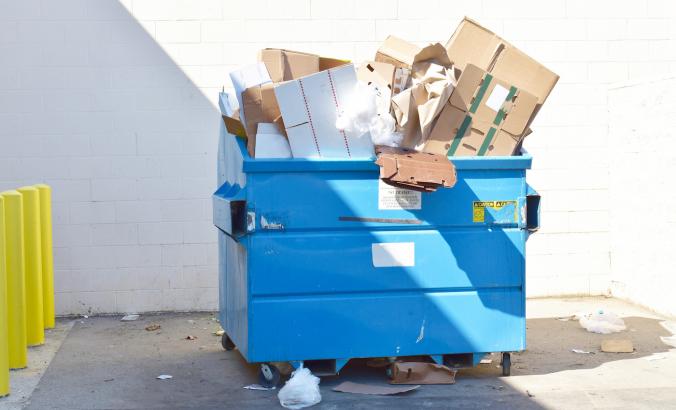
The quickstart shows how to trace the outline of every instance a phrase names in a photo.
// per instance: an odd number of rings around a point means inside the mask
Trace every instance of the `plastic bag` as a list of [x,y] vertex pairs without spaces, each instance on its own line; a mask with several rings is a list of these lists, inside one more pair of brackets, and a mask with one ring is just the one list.
[[390,96],[389,89],[381,90],[372,84],[358,83],[353,93],[347,98],[348,102],[343,110],[338,113],[336,121],[336,128],[355,138],[366,137],[368,132],[374,145],[383,145],[397,147],[401,144],[404,135],[395,131],[395,120],[389,112]]
[[278,394],[279,401],[282,406],[289,409],[296,410],[315,405],[321,401],[321,395],[319,389],[320,379],[312,374],[309,369],[301,367],[293,372],[291,377],[281,389]]
[[605,312],[602,310],[593,313],[580,316],[579,321],[581,326],[588,331],[593,333],[608,334],[622,331],[626,329],[626,326],[623,320],[615,314],[611,312]]

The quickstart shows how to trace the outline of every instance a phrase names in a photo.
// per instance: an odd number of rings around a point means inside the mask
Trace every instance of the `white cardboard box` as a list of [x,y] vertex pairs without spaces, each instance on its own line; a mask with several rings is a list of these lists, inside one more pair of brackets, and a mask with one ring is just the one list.
[[247,124],[244,117],[242,98],[242,92],[248,88],[259,85],[271,82],[269,74],[263,62],[259,62],[259,63],[243,67],[230,73],[230,77],[233,85],[240,110],[240,119],[243,124]]
[[342,66],[320,72],[276,85],[275,93],[294,158],[370,158],[374,156],[374,148],[368,133],[360,137],[351,137],[336,128],[336,119],[342,103],[349,100],[350,96],[355,90],[357,82],[356,71],[351,63]]
[[257,127],[255,153],[255,158],[291,158],[292,156],[288,142],[285,136],[279,132],[276,124],[268,123],[259,123]]

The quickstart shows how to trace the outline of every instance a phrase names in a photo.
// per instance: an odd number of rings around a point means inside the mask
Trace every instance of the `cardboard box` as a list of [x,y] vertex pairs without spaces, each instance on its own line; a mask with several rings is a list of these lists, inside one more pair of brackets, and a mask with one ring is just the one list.
[[246,124],[246,116],[242,109],[243,105],[242,94],[248,88],[263,84],[270,83],[271,79],[265,66],[262,62],[255,64],[243,67],[230,73],[230,77],[235,91],[235,95],[240,109],[240,118],[242,123]]
[[375,62],[381,62],[390,64],[396,67],[411,69],[416,55],[421,51],[421,48],[400,38],[389,35],[377,51],[375,58]]
[[463,71],[458,83],[438,118],[430,135],[424,144],[423,151],[454,156],[464,156],[473,155],[484,156],[511,155],[515,153],[528,129],[528,125],[536,111],[538,104],[537,97],[519,88],[492,75],[472,64],[468,64]]
[[291,158],[292,156],[289,144],[287,139],[279,130],[276,124],[270,123],[259,123],[257,127],[255,147],[255,156],[257,159],[264,158]]
[[358,68],[357,73],[357,79],[368,84],[373,84],[380,89],[389,89],[391,93],[393,87],[395,67],[391,64],[387,63],[372,61],[367,61]]
[[349,61],[321,57],[315,54],[281,49],[275,49],[267,48],[259,51],[259,60],[264,63],[272,81],[276,83],[293,80],[302,77],[328,69],[337,67],[345,64]]
[[246,138],[246,132],[239,115],[239,109],[235,107],[231,97],[228,93],[220,92],[219,95],[219,106],[227,132],[238,137]]
[[336,119],[342,105],[349,100],[357,85],[356,71],[351,63],[297,79],[274,85],[274,90],[294,158],[371,158],[374,154],[373,145],[368,134],[357,138],[350,136],[336,128]]
[[446,45],[448,56],[463,71],[468,64],[472,64],[489,72],[504,81],[535,96],[539,105],[543,104],[560,77],[494,33],[468,18],[464,18]]
[[274,123],[280,117],[281,113],[274,92],[274,87],[272,83],[263,84],[248,88],[242,92],[242,109],[243,117],[246,118],[245,124],[247,139],[247,150],[253,158],[256,145],[256,132],[259,123]]

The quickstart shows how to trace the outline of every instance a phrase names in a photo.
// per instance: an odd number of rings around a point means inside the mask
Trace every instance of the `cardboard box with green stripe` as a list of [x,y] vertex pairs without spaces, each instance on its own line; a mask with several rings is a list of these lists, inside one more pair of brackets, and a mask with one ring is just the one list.
[[467,64],[451,96],[441,112],[428,138],[423,147],[423,151],[451,156],[489,156],[512,155],[517,151],[526,132],[531,119],[535,115],[538,104],[538,97],[499,78],[472,64]]

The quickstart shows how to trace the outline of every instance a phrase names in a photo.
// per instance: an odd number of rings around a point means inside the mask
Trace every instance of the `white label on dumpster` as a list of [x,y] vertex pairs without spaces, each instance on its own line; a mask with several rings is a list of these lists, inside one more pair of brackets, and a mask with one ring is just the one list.
[[391,186],[379,179],[378,196],[378,210],[420,210],[422,205],[422,199],[421,192]]
[[509,93],[509,90],[497,84],[488,98],[485,104],[489,107],[495,111],[499,111],[506,98]]
[[398,242],[396,243],[376,243],[372,244],[372,261],[374,267],[410,267],[415,266],[415,246],[414,242]]

